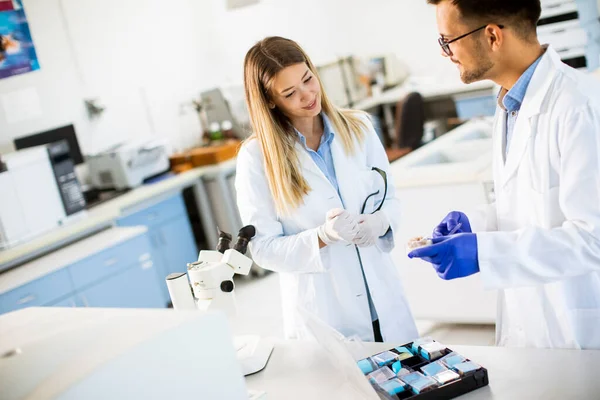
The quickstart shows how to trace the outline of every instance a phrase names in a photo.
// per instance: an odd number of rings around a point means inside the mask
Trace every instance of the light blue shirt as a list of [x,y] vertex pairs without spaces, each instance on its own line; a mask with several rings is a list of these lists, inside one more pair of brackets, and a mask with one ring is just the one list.
[[335,135],[332,129],[331,123],[324,113],[321,113],[324,127],[324,131],[317,151],[313,150],[307,146],[305,136],[297,130],[296,131],[304,148],[305,148],[313,160],[339,194],[339,187],[336,176],[331,149],[331,144],[334,139]]
[[[324,129],[319,146],[316,152],[307,146],[305,136],[297,130],[296,131],[299,137],[301,143],[316,164],[336,190],[343,204],[343,200],[341,197],[335,171],[331,149],[331,144],[335,137],[330,120],[324,113],[321,113]],[[373,321],[377,320],[378,316],[371,298],[370,291],[363,271],[363,277],[365,280],[365,284],[371,315]]]
[[543,55],[528,67],[515,84],[505,95],[502,101],[504,107],[507,112],[506,131],[506,141],[505,156],[508,155],[509,148],[517,118],[527,90],[533,75]]

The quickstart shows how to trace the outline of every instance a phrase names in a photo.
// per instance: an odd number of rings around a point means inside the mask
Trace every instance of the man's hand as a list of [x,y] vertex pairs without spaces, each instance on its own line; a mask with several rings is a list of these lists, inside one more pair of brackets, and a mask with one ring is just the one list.
[[432,264],[439,277],[445,280],[449,280],[468,276],[479,272],[477,242],[476,234],[470,233],[460,233],[455,235],[433,238],[434,244],[413,250],[408,255],[409,258],[420,258]]
[[469,220],[467,216],[463,213],[458,211],[453,211],[447,214],[447,215],[433,231],[432,236],[434,238],[447,236],[459,223],[461,223],[461,227],[453,233],[470,233],[472,232]]

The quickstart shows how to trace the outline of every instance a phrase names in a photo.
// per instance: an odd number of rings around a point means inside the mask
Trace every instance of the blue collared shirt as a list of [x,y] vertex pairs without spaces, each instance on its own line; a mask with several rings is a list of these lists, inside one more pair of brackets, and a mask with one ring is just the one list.
[[335,135],[332,128],[331,123],[328,118],[323,112],[321,114],[324,127],[324,131],[317,151],[310,149],[307,145],[305,136],[297,130],[296,131],[304,148],[305,148],[313,160],[339,194],[339,187],[336,176],[331,149],[331,145]]
[[507,92],[502,100],[503,107],[507,111],[506,132],[506,142],[505,155],[508,155],[509,148],[517,118],[527,90],[533,75],[537,67],[543,56],[542,54],[534,63],[533,62],[521,76],[512,88]]
[[[308,147],[306,143],[306,137],[296,129],[298,135],[303,146],[308,152],[312,159],[336,190],[343,204],[343,200],[341,197],[335,171],[331,149],[331,144],[335,137],[330,120],[324,113],[321,113],[324,129],[318,149],[315,151]],[[371,297],[368,285],[365,278],[365,284],[372,321],[378,320],[378,316]]]

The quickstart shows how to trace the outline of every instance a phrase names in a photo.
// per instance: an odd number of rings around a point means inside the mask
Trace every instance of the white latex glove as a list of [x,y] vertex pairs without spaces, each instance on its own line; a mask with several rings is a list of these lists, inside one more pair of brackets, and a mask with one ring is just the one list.
[[385,234],[389,230],[390,225],[384,213],[378,211],[373,214],[362,214],[358,216],[359,218],[358,232],[352,242],[359,247],[368,247],[374,245],[377,239]]
[[325,244],[329,245],[341,240],[352,242],[358,231],[358,217],[349,213],[345,210],[339,208],[335,208],[328,211],[326,215],[326,222],[318,228],[318,236]]

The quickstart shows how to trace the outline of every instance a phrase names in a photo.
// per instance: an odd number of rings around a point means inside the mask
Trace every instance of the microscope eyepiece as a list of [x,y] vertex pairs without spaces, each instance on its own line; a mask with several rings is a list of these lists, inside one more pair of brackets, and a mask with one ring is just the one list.
[[221,253],[223,253],[230,248],[230,246],[232,239],[232,235],[223,231],[221,231],[218,227],[219,236],[216,250],[220,252]]
[[242,254],[246,254],[248,244],[250,240],[254,237],[256,233],[256,228],[252,225],[248,225],[240,229],[237,240],[234,246],[234,249]]

